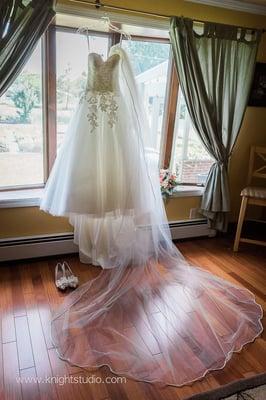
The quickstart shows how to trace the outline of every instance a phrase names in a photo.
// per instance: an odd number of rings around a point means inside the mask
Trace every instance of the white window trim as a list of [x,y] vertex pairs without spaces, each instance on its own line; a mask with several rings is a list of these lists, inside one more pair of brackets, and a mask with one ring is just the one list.
[[202,196],[202,195],[204,191],[204,187],[192,185],[191,186],[185,185],[178,185],[175,189],[174,193],[169,197],[198,197]]
[[[44,189],[42,188],[35,188],[33,189],[16,190],[4,191],[0,191],[0,208],[10,208],[29,207],[40,206],[40,201],[42,197]],[[197,197],[202,195],[204,189],[203,187],[189,186],[185,186],[180,185],[176,189],[172,196],[173,198],[178,197]]]
[[[108,10],[108,15],[112,21],[124,24],[130,24],[149,28],[158,29],[169,31],[169,19],[155,18],[151,18],[143,16],[138,15],[121,13],[114,11]],[[81,4],[77,5],[73,3],[71,4],[62,4],[58,3],[56,6],[56,12],[60,14],[64,14],[78,16],[85,18],[95,19],[99,21],[100,17],[106,16],[106,11],[101,9],[97,9],[90,7]]]
[[35,188],[33,189],[14,190],[6,191],[0,191],[0,208],[9,208],[26,207],[39,206],[40,204],[40,200],[43,194],[44,189],[42,188]]

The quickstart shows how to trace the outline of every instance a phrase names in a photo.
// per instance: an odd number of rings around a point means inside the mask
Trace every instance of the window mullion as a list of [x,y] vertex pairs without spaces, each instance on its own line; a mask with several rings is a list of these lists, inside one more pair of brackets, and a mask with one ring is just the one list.
[[167,102],[168,106],[167,107],[165,121],[166,119],[165,128],[166,136],[165,141],[164,152],[163,163],[163,167],[168,169],[171,161],[172,147],[174,143],[174,132],[175,122],[177,103],[179,84],[176,69],[172,58],[171,60],[171,74],[167,94]]
[[51,170],[56,157],[57,139],[56,130],[57,132],[56,121],[56,28],[54,24],[51,24],[48,29],[45,35],[44,79],[45,91],[44,89],[45,97],[45,130],[46,134],[45,141],[45,179],[46,181]]
[[[111,47],[115,45],[120,43],[121,34],[118,32],[113,31],[111,34]],[[119,28],[120,30],[120,26],[116,26]]]

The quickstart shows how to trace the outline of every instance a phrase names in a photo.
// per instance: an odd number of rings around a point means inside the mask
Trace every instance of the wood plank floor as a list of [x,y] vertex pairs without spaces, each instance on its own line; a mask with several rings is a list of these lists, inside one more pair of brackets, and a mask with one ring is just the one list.
[[[253,343],[245,347],[240,354],[235,354],[224,369],[209,374],[203,379],[190,386],[179,388],[169,387],[159,388],[151,384],[136,382],[128,378],[125,382],[107,383],[114,375],[105,367],[95,372],[89,372],[69,365],[58,358],[50,339],[49,324],[51,314],[62,301],[65,294],[58,292],[54,285],[54,267],[61,259],[56,257],[44,260],[0,264],[0,309],[1,313],[0,346],[0,400],[28,400],[49,399],[124,400],[159,400],[184,399],[194,394],[221,386],[244,377],[248,377],[266,371],[266,350],[265,333]],[[191,262],[223,278],[246,287],[254,293],[257,300],[265,310],[266,304],[266,254],[264,249],[249,245],[241,245],[241,251],[237,254],[232,253],[232,242],[225,239],[202,239],[178,243],[178,247]],[[82,283],[96,276],[100,269],[79,263],[77,255],[64,257],[70,264]],[[67,377],[65,385],[60,381]],[[97,378],[103,383],[94,383]],[[48,376],[48,382],[43,381]],[[90,383],[84,383],[86,378]],[[16,378],[23,378],[22,382]]]

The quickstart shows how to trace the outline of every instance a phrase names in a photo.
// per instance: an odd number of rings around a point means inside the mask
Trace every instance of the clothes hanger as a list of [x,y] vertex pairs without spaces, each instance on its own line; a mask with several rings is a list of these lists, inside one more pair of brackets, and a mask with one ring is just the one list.
[[76,32],[76,33],[80,33],[81,34],[85,33],[87,41],[88,46],[88,50],[90,53],[90,42],[89,27],[85,26],[81,27],[79,27]]
[[105,22],[107,26],[110,31],[113,31],[117,33],[120,33],[120,41],[119,43],[121,47],[123,37],[124,37],[128,40],[131,40],[131,35],[127,32],[119,28],[112,23],[108,15],[105,15],[100,18],[104,21],[106,21]]
[[[108,15],[105,15],[100,18],[107,24],[108,30],[113,31],[117,33],[120,33],[120,39],[119,44],[121,48],[123,36],[124,37],[128,40],[131,40],[131,35],[125,31],[119,28],[112,23]],[[88,26],[82,26],[77,29],[76,33],[84,34],[85,33],[87,41],[88,46],[88,50],[90,53],[90,37],[89,32],[90,30]]]

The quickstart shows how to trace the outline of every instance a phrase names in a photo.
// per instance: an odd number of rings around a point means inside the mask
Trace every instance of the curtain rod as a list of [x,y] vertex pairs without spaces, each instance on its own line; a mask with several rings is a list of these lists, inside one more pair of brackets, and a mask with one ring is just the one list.
[[[124,7],[117,6],[105,4],[98,0],[93,1],[95,2],[83,0],[70,0],[70,2],[76,3],[80,3],[86,5],[95,7],[97,9],[101,9],[101,8],[120,11],[129,12],[137,14],[146,15],[165,19],[169,19],[173,16],[169,15],[156,13],[152,12],[148,12],[135,9],[131,9]],[[207,22],[206,21],[195,19],[193,19],[194,22],[198,22],[203,24]],[[239,28],[243,28],[251,30],[256,30],[256,28],[252,27],[243,27],[239,26]],[[263,34],[264,32],[265,34],[266,30],[265,29],[261,29]]]

